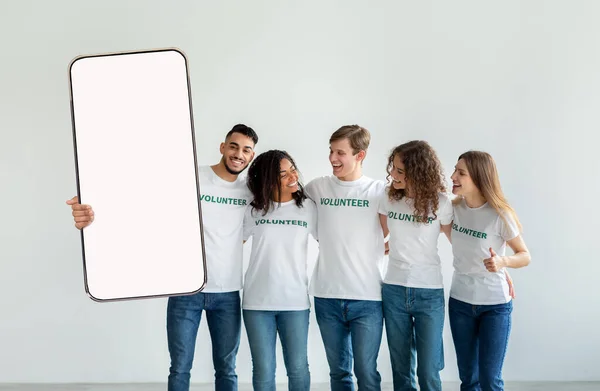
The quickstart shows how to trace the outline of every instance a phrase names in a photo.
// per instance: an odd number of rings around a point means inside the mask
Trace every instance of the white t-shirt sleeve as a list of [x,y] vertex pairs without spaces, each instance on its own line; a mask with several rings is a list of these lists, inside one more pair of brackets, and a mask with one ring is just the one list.
[[243,228],[243,240],[246,241],[252,236],[253,232],[253,227],[255,226],[253,217],[252,216],[252,206],[248,206],[245,213],[244,217]]
[[389,211],[388,192],[387,193],[388,188],[386,187],[381,195],[380,199],[379,197],[378,210],[379,214],[386,215],[387,215]]
[[517,237],[520,233],[519,229],[515,221],[509,213],[503,213],[503,215],[498,217],[498,231],[504,241],[508,241],[513,239]]
[[310,227],[311,227],[309,232],[316,241],[318,241],[318,226],[317,222],[318,217],[316,204],[310,199],[309,199],[305,201],[307,205],[306,206],[310,211]]
[[453,212],[454,208],[453,207],[452,202],[449,197],[445,196],[441,196],[439,200],[438,213],[438,218],[441,225],[448,225],[452,223],[453,219]]
[[317,182],[316,184],[317,179],[314,179],[308,183],[304,188],[306,195],[312,200],[316,202],[316,188]]

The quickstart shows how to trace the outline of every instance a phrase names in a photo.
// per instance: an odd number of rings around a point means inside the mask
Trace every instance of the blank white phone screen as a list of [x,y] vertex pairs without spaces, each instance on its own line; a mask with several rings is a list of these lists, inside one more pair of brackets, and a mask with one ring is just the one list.
[[85,290],[94,301],[105,301],[189,294],[202,290],[206,281],[206,274],[195,142],[187,61],[183,53],[175,49],[76,57],[70,65],[71,102],[78,192],[81,204],[91,204],[95,217],[94,222],[82,231]]

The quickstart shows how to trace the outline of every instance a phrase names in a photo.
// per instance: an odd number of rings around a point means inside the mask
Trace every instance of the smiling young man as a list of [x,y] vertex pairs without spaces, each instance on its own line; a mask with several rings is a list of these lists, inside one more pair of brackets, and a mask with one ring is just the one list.
[[318,213],[319,255],[310,286],[310,292],[314,297],[316,315],[330,368],[330,384],[332,390],[354,390],[352,371],[353,363],[359,390],[380,390],[381,377],[377,369],[377,360],[382,336],[383,322],[381,295],[381,270],[384,254],[384,240],[378,212],[379,202],[384,190],[384,182],[362,176],[362,166],[370,141],[370,132],[357,125],[346,125],[334,132],[330,139],[330,159],[334,175],[315,179],[306,186],[306,193],[316,202]]
[[[246,208],[252,198],[244,179],[239,176],[254,158],[254,148],[259,138],[251,127],[240,124],[234,126],[220,145],[221,160],[216,165],[199,167],[203,227],[207,267],[207,284],[203,291],[194,295],[169,297],[167,312],[167,334],[171,363],[168,385],[168,391],[188,391],[190,387],[190,377],[198,328],[203,310],[205,311],[212,343],[213,362],[215,371],[215,391],[230,391],[239,389],[235,366],[241,331],[241,309],[239,292],[242,288],[243,262],[242,254],[243,236],[243,220]],[[81,229],[91,224],[95,216],[90,205],[80,205],[75,197],[67,202],[72,208],[76,227]]]

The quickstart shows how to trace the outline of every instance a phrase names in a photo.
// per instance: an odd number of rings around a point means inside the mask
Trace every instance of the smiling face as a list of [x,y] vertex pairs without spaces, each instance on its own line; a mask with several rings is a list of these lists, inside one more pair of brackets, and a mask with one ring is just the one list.
[[390,175],[392,179],[392,187],[397,190],[407,189],[405,166],[399,154],[395,154],[392,164],[390,168]]
[[365,156],[366,152],[361,150],[357,154],[353,154],[353,150],[348,139],[346,138],[331,142],[330,149],[329,159],[332,166],[334,176],[341,180],[351,180],[358,179],[357,176],[360,177],[361,167],[361,163]]
[[222,155],[222,161],[227,171],[233,175],[237,175],[244,171],[252,160],[254,156],[254,143],[252,139],[240,133],[232,133],[220,146],[220,152]]
[[297,192],[299,188],[298,181],[299,176],[295,166],[287,159],[285,158],[280,161],[280,178],[279,199],[283,201],[284,200],[291,200],[293,197],[293,193]]
[[466,197],[470,196],[474,194],[480,194],[479,189],[475,185],[471,177],[464,159],[460,159],[455,166],[455,170],[451,177],[452,183],[453,181],[452,193],[456,195]]

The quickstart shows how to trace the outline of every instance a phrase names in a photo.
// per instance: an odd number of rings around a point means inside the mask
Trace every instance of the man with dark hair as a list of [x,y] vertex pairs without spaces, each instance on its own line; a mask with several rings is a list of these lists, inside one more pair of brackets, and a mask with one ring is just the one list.
[[[252,198],[244,179],[239,176],[248,166],[255,154],[254,148],[259,139],[254,130],[246,125],[239,124],[234,126],[220,145],[221,160],[216,165],[199,167],[203,226],[207,266],[207,284],[202,292],[189,296],[175,296],[169,298],[167,312],[167,326],[168,346],[171,358],[170,374],[168,380],[168,391],[188,391],[190,387],[190,378],[197,334],[203,309],[205,311],[212,343],[213,362],[215,371],[215,391],[230,391],[239,389],[235,369],[236,357],[239,345],[241,328],[240,292],[242,288],[243,260],[243,219],[246,208]],[[76,196],[66,203],[71,205],[76,227],[82,229],[92,223],[95,217],[91,206],[79,204]]]

